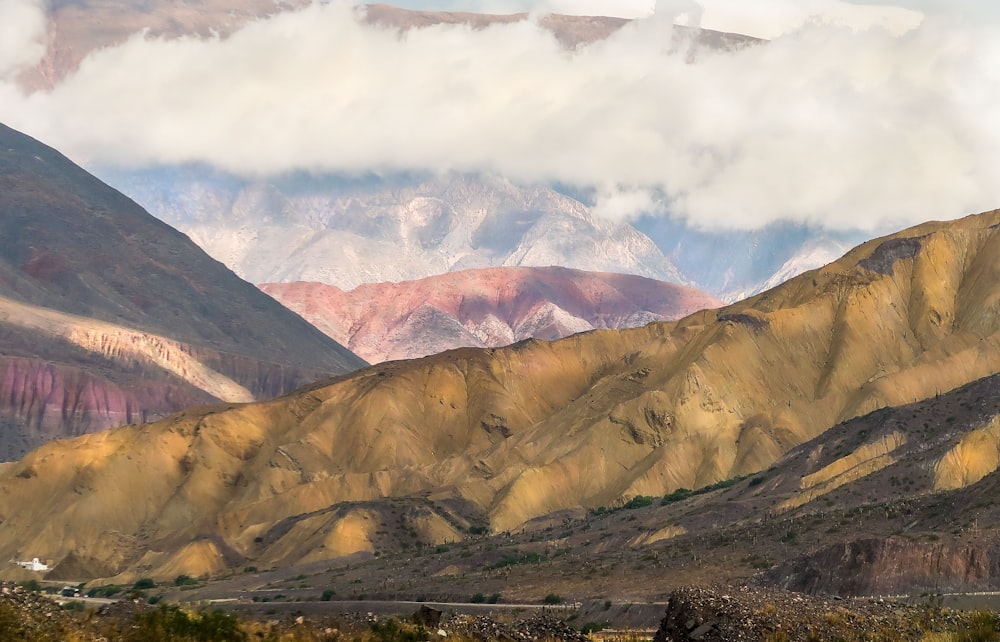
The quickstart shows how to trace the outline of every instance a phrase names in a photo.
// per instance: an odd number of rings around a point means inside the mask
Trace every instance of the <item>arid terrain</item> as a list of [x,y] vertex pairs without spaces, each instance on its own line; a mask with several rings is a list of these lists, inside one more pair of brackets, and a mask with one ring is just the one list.
[[261,284],[261,289],[370,363],[422,357],[461,347],[500,347],[531,338],[551,340],[594,329],[623,329],[643,326],[654,321],[674,320],[703,309],[721,306],[722,302],[709,295],[687,287],[625,274],[597,273],[553,267],[545,268],[522,267],[469,270],[409,282],[366,284],[347,292],[326,284],[304,282]]
[[[189,410],[159,423],[120,429],[45,446],[0,471],[0,493],[19,500],[4,508],[0,548],[9,557],[39,551],[54,562],[57,576],[119,578],[216,575],[248,566],[263,568],[329,562],[348,555],[404,554],[408,547],[467,541],[473,532],[516,533],[564,518],[614,520],[645,513],[585,516],[604,508],[737,479],[747,501],[768,491],[752,514],[760,520],[762,507],[775,517],[750,530],[736,503],[717,519],[700,495],[679,507],[698,506],[689,521],[674,514],[678,506],[649,509],[651,526],[632,523],[613,531],[615,555],[645,555],[662,545],[690,564],[678,543],[692,541],[686,551],[707,549],[703,539],[723,537],[720,527],[731,523],[734,537],[759,538],[766,528],[778,528],[778,547],[786,520],[830,505],[830,511],[864,510],[843,490],[883,476],[912,445],[917,445],[937,475],[906,476],[922,501],[938,501],[941,492],[960,492],[995,471],[998,459],[966,456],[954,428],[939,422],[859,431],[830,448],[810,447],[800,475],[759,477],[814,440],[829,439],[840,422],[930,398],[994,373],[1000,356],[994,302],[998,212],[992,212],[952,222],[927,224],[867,243],[830,265],[739,304],[633,330],[591,332],[552,342],[530,341],[499,349],[467,349],[373,367],[269,402]],[[970,404],[985,409],[962,432],[979,430],[992,416],[986,395]],[[725,556],[718,562],[732,580],[744,573]],[[590,577],[575,566],[571,574],[590,587]],[[932,436],[943,441],[936,451],[926,449]]]

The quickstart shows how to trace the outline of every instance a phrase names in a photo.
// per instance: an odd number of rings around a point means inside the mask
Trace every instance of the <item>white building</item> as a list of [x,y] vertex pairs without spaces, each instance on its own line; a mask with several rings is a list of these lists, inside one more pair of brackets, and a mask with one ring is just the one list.
[[30,561],[21,561],[16,563],[26,570],[39,572],[49,570],[48,565],[42,562],[36,556]]

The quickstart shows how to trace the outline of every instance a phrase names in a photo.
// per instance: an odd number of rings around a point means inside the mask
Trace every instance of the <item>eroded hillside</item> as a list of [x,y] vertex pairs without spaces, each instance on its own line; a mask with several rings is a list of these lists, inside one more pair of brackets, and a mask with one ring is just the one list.
[[[850,417],[928,397],[996,372],[1000,364],[998,211],[946,223],[930,223],[860,246],[838,261],[740,304],[634,330],[596,331],[553,342],[528,341],[501,349],[459,350],[414,361],[385,364],[270,402],[192,411],[155,423],[48,445],[2,470],[3,520],[0,555],[36,550],[58,562],[70,553],[111,574],[124,571],[157,574],[200,574],[255,560],[264,565],[281,565],[373,549],[385,522],[404,523],[419,541],[444,541],[475,524],[503,531],[561,509],[610,505],[636,495],[660,495],[766,469],[788,451]],[[855,461],[875,461],[903,442],[888,434]],[[813,479],[818,489],[837,476],[832,468]],[[405,511],[384,498],[407,503]]]

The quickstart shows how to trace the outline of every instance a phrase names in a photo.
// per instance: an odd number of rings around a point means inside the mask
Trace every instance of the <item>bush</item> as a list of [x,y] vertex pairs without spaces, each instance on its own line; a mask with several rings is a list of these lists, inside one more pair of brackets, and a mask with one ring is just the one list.
[[113,585],[109,585],[91,588],[87,593],[87,597],[110,597],[119,593],[124,589],[121,586],[112,584]]
[[692,490],[685,488],[679,488],[671,493],[664,496],[661,501],[661,505],[666,505],[684,500],[685,499],[692,495]]
[[478,592],[471,596],[470,601],[471,603],[480,604],[486,602],[486,598],[484,594],[480,592]]
[[623,507],[625,509],[636,509],[651,506],[654,502],[654,497],[648,496],[638,495],[629,500]]
[[580,627],[580,632],[586,635],[604,630],[608,626],[609,622],[588,622]]
[[970,621],[956,631],[953,637],[953,642],[995,642],[1000,640],[1000,634],[997,630],[998,621],[996,616],[992,613],[988,611],[977,611],[971,615]]
[[32,579],[26,581],[20,582],[20,586],[21,586],[27,590],[34,592],[42,592],[42,586],[36,579]]
[[248,636],[240,627],[237,618],[220,610],[190,615],[176,606],[160,605],[157,610],[138,614],[135,619],[135,623],[129,634],[128,642],[172,642],[176,641],[211,642],[245,642]]
[[495,593],[490,595],[487,599],[487,603],[491,604],[495,604],[499,603],[502,598],[501,593]]
[[146,590],[157,587],[153,579],[149,578],[140,578],[133,586],[133,590]]
[[325,589],[321,596],[321,601],[331,601],[332,597],[337,593],[334,589]]
[[563,601],[562,597],[554,593],[550,593],[543,598],[543,603],[549,605],[561,604]]
[[182,586],[195,585],[199,583],[197,579],[191,577],[185,574],[181,574],[176,577],[174,581],[174,586]]
[[428,639],[428,634],[425,628],[419,625],[413,626],[406,626],[402,625],[394,619],[391,618],[381,622],[374,622],[370,624],[371,634],[371,638],[373,642],[423,642]]

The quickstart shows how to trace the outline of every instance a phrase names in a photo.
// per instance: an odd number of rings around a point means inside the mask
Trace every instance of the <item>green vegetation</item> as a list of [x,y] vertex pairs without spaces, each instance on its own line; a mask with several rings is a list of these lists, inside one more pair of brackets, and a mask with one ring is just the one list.
[[37,580],[33,579],[25,581],[19,583],[22,587],[30,591],[35,592],[41,592],[43,587]]
[[[687,498],[729,488],[747,479],[750,475],[745,475],[718,482],[693,490],[685,488],[680,488],[664,496],[661,500],[661,505],[666,505],[687,499]],[[758,478],[761,480],[756,482],[752,480],[750,485],[756,485],[763,482],[763,478]]]
[[523,564],[538,564],[546,559],[544,555],[535,552],[521,553],[516,550],[513,554],[507,555],[502,558],[492,566],[496,569]]
[[996,613],[986,611],[973,612],[968,621],[956,631],[952,637],[950,642],[1000,642],[1000,632],[998,628],[1000,624]]
[[586,635],[604,630],[606,628],[609,626],[609,622],[587,622],[580,627],[580,632]]
[[656,499],[652,496],[639,495],[634,497],[622,506],[622,508],[628,510],[641,508],[653,505]]
[[243,631],[236,617],[219,610],[194,614],[189,614],[178,607],[162,605],[155,610],[135,615],[135,623],[127,638],[128,642],[245,642],[248,638],[247,633]]
[[553,605],[560,604],[564,601],[562,597],[554,593],[548,593],[543,599],[543,603],[549,605]]
[[174,581],[174,586],[187,586],[200,584],[198,580],[189,576],[185,574],[181,574],[176,577]]
[[391,618],[384,621],[374,622],[370,624],[371,634],[370,638],[372,642],[425,642],[428,638],[428,633],[421,625],[414,626],[404,625]]
[[336,593],[335,589],[329,588],[324,590],[321,596],[321,601],[331,601],[332,598]]
[[94,587],[88,590],[87,595],[89,597],[111,597],[123,591],[123,587],[113,584],[99,587]]
[[153,579],[149,578],[142,578],[135,582],[133,586],[133,590],[146,590],[151,589],[156,587],[156,584]]

